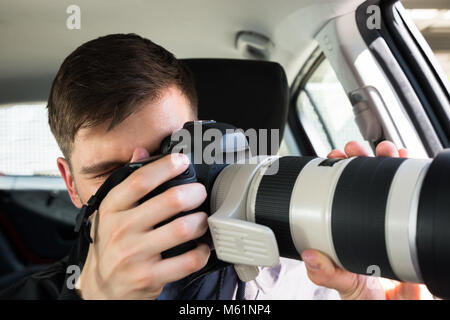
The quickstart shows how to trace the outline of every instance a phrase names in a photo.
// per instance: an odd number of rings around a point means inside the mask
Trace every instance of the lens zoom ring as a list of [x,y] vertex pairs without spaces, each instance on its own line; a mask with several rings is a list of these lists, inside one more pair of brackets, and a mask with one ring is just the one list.
[[393,279],[398,279],[394,273],[390,264],[386,247],[385,226],[386,208],[391,184],[398,169],[405,159],[380,157],[373,158],[369,157],[361,157],[353,160],[347,165],[338,181],[333,200],[331,225],[332,223],[332,235],[335,251],[344,268],[355,273],[364,274],[375,271],[377,266],[381,276]]
[[298,157],[288,156],[279,158],[273,165],[278,165],[278,171],[276,174],[263,176],[259,185],[255,202],[255,222],[267,226],[272,229],[275,235],[279,249],[280,255],[288,258],[299,259],[300,255],[296,249],[291,234],[290,230],[289,211],[292,191],[298,176],[307,163],[313,159],[312,157]]

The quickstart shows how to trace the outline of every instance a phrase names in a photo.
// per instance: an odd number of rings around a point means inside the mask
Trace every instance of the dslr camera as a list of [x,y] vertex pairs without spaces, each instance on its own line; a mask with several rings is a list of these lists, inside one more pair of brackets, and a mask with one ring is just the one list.
[[[162,253],[163,258],[180,254],[195,247],[197,242],[205,242],[209,244],[215,259],[233,265],[241,280],[250,281],[257,276],[259,266],[272,267],[277,265],[280,257],[302,260],[300,254],[305,248],[318,250],[330,257],[336,265],[354,273],[374,275],[406,282],[424,283],[433,294],[442,298],[450,298],[450,150],[444,150],[433,159],[413,159],[378,157],[357,157],[336,160],[317,157],[262,155],[252,156],[246,135],[231,125],[212,121],[193,121],[185,124],[183,128],[163,140],[160,149],[161,156],[174,152],[182,152],[189,156],[191,163],[184,173],[158,187],[140,201],[144,201],[176,185],[200,181],[205,186],[208,195],[206,201],[198,209],[208,213],[209,230],[205,236]],[[143,162],[132,163],[116,170],[82,209],[77,220],[76,232],[86,223],[88,216],[97,209],[101,201],[112,188],[121,182],[134,171],[156,159],[151,159]],[[184,211],[172,219],[190,213]]]

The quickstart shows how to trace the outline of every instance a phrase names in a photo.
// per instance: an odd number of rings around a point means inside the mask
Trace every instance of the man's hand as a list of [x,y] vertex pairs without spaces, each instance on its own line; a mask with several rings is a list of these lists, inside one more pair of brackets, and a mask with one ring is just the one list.
[[[415,284],[400,283],[395,287],[385,291],[379,278],[356,274],[345,270],[337,266],[326,256],[319,251],[309,250],[302,251],[302,258],[306,265],[308,276],[315,284],[337,290],[342,299],[420,299],[420,286]],[[334,150],[328,154],[328,158],[347,158],[357,156],[368,156],[367,152],[361,145],[356,142],[349,142],[345,147],[345,153],[339,150]],[[393,143],[385,141],[379,144],[376,149],[376,156],[399,157],[407,157],[407,149],[397,149]]]
[[[202,236],[207,231],[207,215],[203,211],[180,217],[154,230],[155,225],[181,212],[192,210],[200,205],[206,198],[205,188],[199,183],[188,184],[173,187],[139,205],[136,202],[158,186],[182,173],[188,166],[189,159],[181,154],[170,154],[135,171],[125,180],[110,191],[93,217],[91,233],[94,242],[90,247],[86,262],[76,286],[83,299],[154,299],[158,297],[164,285],[183,278],[205,266],[211,252],[206,244],[200,245],[195,249],[178,256],[162,260],[160,253],[175,246]],[[145,149],[137,148],[134,153],[131,162],[143,160],[148,154]]]

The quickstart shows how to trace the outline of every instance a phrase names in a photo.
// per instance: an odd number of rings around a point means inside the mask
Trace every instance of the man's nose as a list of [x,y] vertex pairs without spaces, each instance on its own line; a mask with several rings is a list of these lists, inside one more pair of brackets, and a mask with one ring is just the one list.
[[147,152],[147,149],[140,147],[138,147],[134,149],[132,157],[130,162],[135,162],[142,161],[150,157],[148,150]]

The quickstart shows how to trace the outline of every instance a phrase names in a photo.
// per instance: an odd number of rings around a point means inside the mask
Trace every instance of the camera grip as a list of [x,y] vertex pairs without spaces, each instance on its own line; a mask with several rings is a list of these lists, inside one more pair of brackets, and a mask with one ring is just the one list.
[[[197,182],[194,166],[191,163],[188,168],[183,173],[176,177],[162,184],[139,201],[141,203],[167,190],[172,187],[184,184],[192,183]],[[197,247],[197,240],[192,240],[167,250],[161,253],[162,258],[164,259],[176,256],[184,253]],[[182,212],[154,226],[157,228],[170,222],[180,217],[196,212],[196,210],[191,210],[186,212]]]

